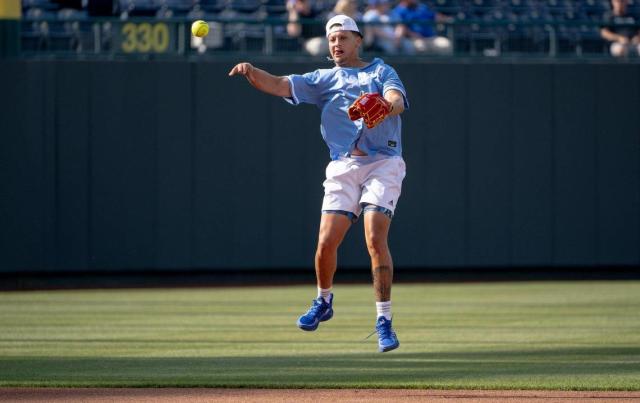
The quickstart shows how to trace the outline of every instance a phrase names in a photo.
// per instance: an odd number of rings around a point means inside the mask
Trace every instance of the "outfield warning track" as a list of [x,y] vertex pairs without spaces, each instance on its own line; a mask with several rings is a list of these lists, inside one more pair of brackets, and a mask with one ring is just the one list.
[[0,388],[0,401],[23,402],[187,402],[265,402],[308,403],[321,401],[356,402],[415,402],[438,403],[442,402],[453,403],[489,402],[510,403],[547,403],[551,402],[568,403],[578,402],[599,403],[615,403],[640,402],[640,391],[556,391],[500,390],[496,391],[460,390],[368,389],[355,390],[351,389],[230,389],[208,388]]

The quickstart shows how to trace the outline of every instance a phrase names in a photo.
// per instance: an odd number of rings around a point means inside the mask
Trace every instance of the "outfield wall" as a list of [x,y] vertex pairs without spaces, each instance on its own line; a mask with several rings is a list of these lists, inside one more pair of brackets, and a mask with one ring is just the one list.
[[[287,268],[312,266],[327,153],[319,133],[319,112],[311,105],[292,107],[281,100],[256,92],[241,78],[227,77],[232,62],[122,62],[0,61],[0,271],[220,268]],[[502,63],[473,64],[461,62],[424,64],[395,63],[408,91],[412,108],[403,116],[403,133],[407,175],[390,239],[396,267],[582,266],[640,264],[640,64]],[[341,267],[366,267],[367,259],[360,222],[345,240],[339,256]],[[261,67],[279,74],[308,71],[317,67],[311,64],[259,63]]]

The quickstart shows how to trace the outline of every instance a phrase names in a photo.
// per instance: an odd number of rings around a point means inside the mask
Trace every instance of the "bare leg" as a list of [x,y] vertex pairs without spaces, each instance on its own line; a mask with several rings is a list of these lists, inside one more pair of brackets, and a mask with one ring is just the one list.
[[373,285],[377,302],[383,302],[390,301],[391,297],[391,288],[393,276],[393,264],[392,259],[387,242],[389,229],[391,221],[387,216],[380,212],[374,211],[367,211],[364,215],[365,236],[368,250],[371,258],[371,263],[373,278]]
[[326,289],[331,288],[333,283],[333,279],[337,266],[337,250],[347,232],[351,225],[351,221],[347,216],[340,214],[325,214],[321,216],[318,244],[315,259],[315,267],[318,287]]

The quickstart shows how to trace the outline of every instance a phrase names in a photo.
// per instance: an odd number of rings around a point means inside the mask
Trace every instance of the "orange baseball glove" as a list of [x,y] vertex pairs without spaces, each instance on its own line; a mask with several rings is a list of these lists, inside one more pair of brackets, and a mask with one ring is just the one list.
[[391,104],[378,93],[364,93],[349,107],[348,112],[349,118],[353,121],[362,118],[369,129],[373,128],[383,120],[390,113],[392,108]]

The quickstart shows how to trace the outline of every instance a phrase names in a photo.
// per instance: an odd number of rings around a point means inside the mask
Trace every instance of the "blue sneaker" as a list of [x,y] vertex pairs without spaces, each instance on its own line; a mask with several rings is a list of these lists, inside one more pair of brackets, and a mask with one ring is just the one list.
[[394,331],[392,328],[392,320],[387,320],[384,316],[380,316],[377,320],[376,326],[376,330],[378,334],[379,341],[378,342],[379,348],[379,352],[387,352],[398,348],[400,344]]
[[319,297],[312,301],[312,305],[306,313],[298,318],[297,325],[300,329],[307,331],[312,331],[316,330],[320,322],[326,321],[332,318],[333,314],[332,304],[333,300],[333,294],[331,294],[329,304],[323,299],[325,298]]

